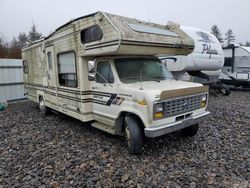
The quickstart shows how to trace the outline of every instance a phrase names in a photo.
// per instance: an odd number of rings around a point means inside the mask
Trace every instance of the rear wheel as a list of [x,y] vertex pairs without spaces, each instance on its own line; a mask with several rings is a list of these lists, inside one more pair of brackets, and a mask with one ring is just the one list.
[[42,114],[45,115],[49,114],[51,112],[50,108],[46,107],[45,104],[45,103],[42,97],[40,97],[39,100],[39,107]]
[[183,136],[188,137],[192,137],[196,135],[198,131],[199,127],[199,126],[198,122],[197,124],[192,125],[181,130]]
[[143,137],[144,139],[143,131],[141,128],[140,123],[136,118],[128,116],[129,117],[125,117],[125,133],[128,146],[128,149],[130,153],[140,155],[138,154],[142,154],[143,150]]
[[230,95],[231,91],[229,87],[224,85],[223,85],[221,89],[220,90],[221,93],[226,96]]

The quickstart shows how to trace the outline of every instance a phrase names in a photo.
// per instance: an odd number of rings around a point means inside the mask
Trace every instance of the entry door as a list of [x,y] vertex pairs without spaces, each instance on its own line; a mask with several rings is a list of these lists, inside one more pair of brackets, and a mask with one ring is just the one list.
[[46,60],[47,74],[47,78],[48,88],[55,89],[56,89],[56,73],[55,58],[53,48],[53,46],[49,46],[51,47],[46,47]]
[[110,119],[115,115],[116,108],[115,110],[113,103],[115,100],[117,95],[116,93],[117,89],[117,85],[115,81],[111,65],[109,61],[99,61],[101,62],[97,62],[97,64],[95,80],[92,85],[93,98],[92,99],[93,108],[95,119],[96,119],[104,123],[110,123]]

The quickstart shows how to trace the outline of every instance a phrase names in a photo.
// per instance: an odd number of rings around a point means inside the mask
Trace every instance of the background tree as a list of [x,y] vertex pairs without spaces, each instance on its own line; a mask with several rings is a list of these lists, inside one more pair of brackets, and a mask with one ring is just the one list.
[[14,37],[13,38],[9,44],[3,35],[0,35],[0,58],[11,58],[20,59],[21,57],[21,48],[23,48],[27,43],[32,42],[41,38],[42,36],[42,34],[37,31],[37,28],[35,24],[33,22],[32,25],[28,35],[27,34],[23,32],[18,34],[18,38]]
[[218,42],[223,43],[223,40],[221,32],[218,26],[217,25],[213,25],[211,28],[211,33],[216,36],[216,38],[220,41]]
[[235,35],[234,37],[233,32],[231,29],[227,29],[229,30],[225,33],[226,38],[225,36],[225,41],[227,46],[232,43],[235,42]]
[[28,41],[31,42],[35,41],[41,38],[42,36],[42,34],[37,31],[37,26],[33,23],[32,22],[31,30],[29,32],[28,37]]
[[248,40],[245,45],[245,46],[250,47],[250,42]]
[[7,41],[5,40],[4,36],[0,35],[0,58],[8,58],[9,57],[8,52],[9,54],[9,48],[8,50],[9,45]]
[[14,36],[10,44],[9,53],[9,58],[20,59],[21,57],[21,48],[19,44],[19,42]]
[[24,33],[19,33],[18,37],[17,38],[19,44],[18,44],[20,48],[23,48],[28,42],[28,38],[27,34],[23,32]]

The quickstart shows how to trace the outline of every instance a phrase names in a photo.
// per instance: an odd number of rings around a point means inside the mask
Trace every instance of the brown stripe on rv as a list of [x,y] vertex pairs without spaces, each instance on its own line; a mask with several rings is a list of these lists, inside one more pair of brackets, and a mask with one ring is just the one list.
[[173,98],[180,97],[184,96],[197,94],[201,93],[205,93],[208,92],[208,88],[210,87],[207,86],[201,86],[197,87],[187,88],[174,90],[166,91],[161,92],[160,100],[161,98],[161,100]]

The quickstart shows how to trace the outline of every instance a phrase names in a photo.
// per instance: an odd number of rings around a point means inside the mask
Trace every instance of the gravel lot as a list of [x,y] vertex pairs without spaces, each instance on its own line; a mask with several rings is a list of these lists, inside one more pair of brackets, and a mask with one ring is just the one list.
[[88,126],[84,126],[81,122],[60,114],[54,114],[44,117],[39,113],[37,105],[32,102],[19,103],[10,105],[7,110],[0,112],[0,187],[98,187],[204,187],[250,187],[249,129],[250,125],[250,92],[234,91],[227,97],[219,95],[210,97],[209,109],[212,113],[208,119],[200,124],[199,134],[192,138],[181,138],[179,132],[155,139],[146,139],[144,155],[138,156],[132,156],[127,152],[125,139],[110,135]]

